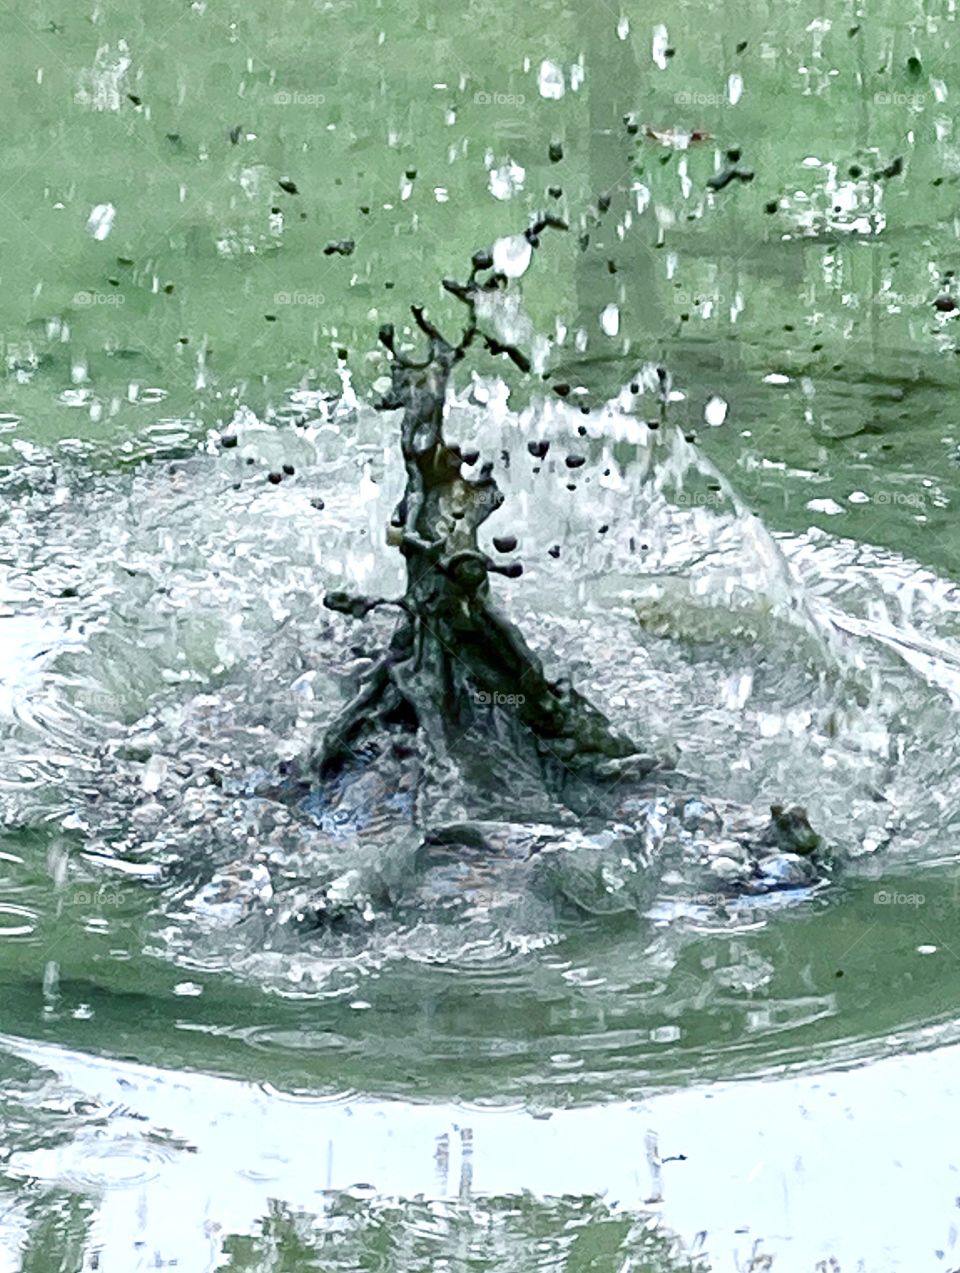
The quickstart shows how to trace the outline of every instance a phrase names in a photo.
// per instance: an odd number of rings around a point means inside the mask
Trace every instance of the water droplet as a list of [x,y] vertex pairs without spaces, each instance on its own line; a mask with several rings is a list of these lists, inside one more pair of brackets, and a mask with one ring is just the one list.
[[86,229],[98,242],[104,240],[109,234],[112,228],[116,212],[114,205],[108,203],[94,206],[89,216]]

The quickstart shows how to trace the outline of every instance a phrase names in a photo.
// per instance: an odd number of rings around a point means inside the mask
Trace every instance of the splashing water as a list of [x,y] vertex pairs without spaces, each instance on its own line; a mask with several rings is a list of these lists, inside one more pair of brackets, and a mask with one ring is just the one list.
[[[492,811],[479,831],[422,845],[403,793],[356,783],[333,814],[308,818],[269,797],[278,772],[307,754],[367,662],[369,633],[320,605],[325,590],[345,586],[390,595],[401,591],[400,559],[382,541],[402,480],[381,419],[347,392],[338,398],[290,401],[305,423],[267,422],[240,411],[226,449],[211,439],[190,457],[102,475],[83,474],[68,456],[40,456],[19,478],[0,531],[3,557],[0,639],[9,652],[0,691],[4,823],[57,829],[66,847],[58,878],[61,914],[72,898],[137,878],[146,900],[136,908],[148,950],[194,969],[228,969],[307,996],[350,985],[397,960],[498,968],[562,944],[576,916],[646,915],[648,925],[687,915],[732,927],[758,919],[672,858],[668,804],[651,802],[641,842],[612,806],[579,818],[551,804],[518,772],[503,804],[532,812],[520,825]],[[448,438],[483,457],[503,455],[505,505],[491,520],[483,548],[496,557],[495,537],[514,536],[526,572],[499,593],[552,674],[563,669],[625,732],[677,757],[678,782],[726,810],[787,799],[810,805],[817,829],[847,862],[881,853],[910,862],[944,854],[945,795],[956,772],[957,649],[950,636],[960,604],[956,589],[906,561],[822,535],[772,536],[678,429],[642,424],[658,375],[647,366],[617,398],[584,416],[572,396],[513,409],[501,380],[476,376],[449,404]],[[349,904],[357,921],[342,928],[324,921]],[[731,850],[728,839],[716,851],[720,883]],[[550,442],[545,456],[527,445]]]

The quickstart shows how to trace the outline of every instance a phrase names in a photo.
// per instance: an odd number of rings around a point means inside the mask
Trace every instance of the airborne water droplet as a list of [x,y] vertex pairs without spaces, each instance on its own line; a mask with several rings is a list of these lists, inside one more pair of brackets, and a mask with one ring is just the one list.
[[114,205],[107,203],[94,206],[89,216],[86,229],[98,242],[104,240],[111,231],[116,212]]
[[493,245],[493,259],[494,269],[510,278],[520,278],[526,271],[532,258],[532,246],[522,234],[499,238]]
[[618,334],[620,317],[619,308],[617,304],[610,303],[602,311],[600,317],[600,323],[602,328],[606,335],[614,337]]
[[558,64],[546,58],[540,65],[538,80],[539,90],[541,97],[553,100],[558,100],[564,96],[565,90],[565,84],[562,69]]
[[668,60],[666,56],[666,51],[669,46],[669,38],[666,26],[659,24],[654,29],[652,41],[652,59],[661,70],[666,69]]
[[718,427],[723,425],[727,417],[728,403],[721,397],[715,394],[707,401],[704,411],[705,422],[712,427]]

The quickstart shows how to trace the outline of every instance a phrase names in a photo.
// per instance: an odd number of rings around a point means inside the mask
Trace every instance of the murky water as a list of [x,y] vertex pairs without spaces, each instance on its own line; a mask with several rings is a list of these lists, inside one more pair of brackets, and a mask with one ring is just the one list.
[[[66,1269],[661,1269],[949,1267],[955,1167],[925,1131],[948,1116],[960,981],[956,949],[960,659],[955,433],[953,8],[928,4],[914,13],[673,5],[656,16],[597,4],[504,6],[145,6],[123,0],[103,10],[0,16],[9,136],[2,244],[0,459],[0,1269]],[[448,432],[496,460],[506,500],[488,535],[516,535],[524,576],[493,586],[552,674],[567,673],[621,728],[677,765],[654,782],[630,829],[616,797],[573,815],[490,748],[497,797],[470,811],[487,847],[422,846],[401,802],[367,790],[339,820],[273,797],[276,774],[305,757],[390,629],[385,615],[356,623],[321,606],[327,588],[395,594],[402,572],[382,533],[402,485],[392,421],[369,406],[386,370],[375,331],[417,299],[452,330],[459,319],[437,281],[545,205],[568,217],[572,232],[545,245],[496,320],[571,386],[566,397],[487,360],[462,369]],[[744,889],[726,849],[699,861],[672,812],[678,793],[749,822],[778,802],[803,804],[830,851],[830,869],[797,887]],[[905,1196],[904,1215],[882,1222],[854,1175]],[[668,366],[674,391],[661,427],[652,367]]]
[[[364,833],[334,834],[257,789],[310,746],[345,696],[364,653],[365,628],[322,608],[323,591],[347,579],[364,589],[396,589],[398,559],[380,544],[397,492],[396,460],[379,416],[346,394],[314,408],[312,423],[266,426],[249,416],[228,450],[214,442],[193,457],[95,477],[73,459],[38,458],[9,502],[3,530],[5,638],[14,657],[4,678],[4,969],[8,1031],[162,1065],[173,1047],[179,1066],[262,1080],[284,1091],[521,1101],[534,1110],[643,1096],[653,1086],[879,1056],[894,1046],[952,1037],[954,883],[948,795],[957,776],[957,589],[908,560],[814,533],[772,537],[728,486],[697,502],[713,471],[675,426],[649,431],[631,392],[589,416],[556,402],[511,413],[497,381],[477,381],[451,408],[452,428],[488,453],[511,452],[505,490],[527,570],[497,590],[547,661],[571,673],[630,733],[678,756],[673,782],[722,804],[761,808],[781,798],[805,802],[836,863],[822,886],[744,897],[721,877],[694,873],[664,829],[639,860],[623,850],[612,811],[565,823],[532,789],[503,787],[504,808],[536,799],[525,828],[560,845],[549,891],[521,858],[419,852],[420,839],[387,820]],[[359,919],[342,929],[317,923],[317,899],[339,888],[357,896]],[[561,456],[575,444],[593,456],[574,492]],[[98,1171],[96,1143],[66,1132],[80,1171]],[[900,996],[871,975],[879,962],[911,984]],[[551,440],[551,455],[537,466],[526,451],[529,437]],[[126,1143],[110,1142],[110,1169],[125,1173]],[[296,470],[277,487],[265,478],[286,463]],[[130,1141],[136,1172],[153,1149]]]

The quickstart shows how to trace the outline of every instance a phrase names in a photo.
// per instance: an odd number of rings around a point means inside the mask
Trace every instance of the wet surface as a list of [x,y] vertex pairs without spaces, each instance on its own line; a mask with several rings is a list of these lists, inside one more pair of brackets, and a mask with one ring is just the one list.
[[[0,303],[0,967],[3,1269],[282,1267],[712,1268],[949,1267],[953,1164],[921,1134],[950,1108],[949,1062],[960,984],[955,832],[960,688],[956,436],[955,12],[850,11],[676,6],[650,19],[600,4],[523,6],[416,4],[402,13],[279,1],[263,13],[118,1],[85,13],[0,14],[0,92],[8,109]],[[486,551],[523,576],[495,581],[498,598],[544,660],[675,768],[639,794],[551,799],[495,732],[463,736],[464,782],[443,792],[426,774],[403,789],[384,771],[306,806],[275,798],[276,777],[304,760],[391,629],[384,614],[358,624],[321,606],[325,589],[397,594],[402,572],[383,532],[401,489],[389,423],[366,406],[387,383],[375,331],[419,300],[444,330],[460,317],[435,280],[457,273],[481,243],[515,282],[492,322],[531,356],[529,379],[504,360],[463,368],[450,428],[466,454],[495,461],[508,502],[490,521]],[[297,1154],[273,1101],[343,1109],[335,1156],[378,1137],[350,1133],[351,1108],[375,1096],[387,1140],[419,1145],[406,1111],[450,1101],[421,1157],[319,1169],[309,1197],[273,1163],[219,1144],[187,1182],[206,1113],[149,1109],[139,1064],[188,1101],[211,1099],[214,1074],[264,1092],[276,1164]],[[701,1082],[687,1142],[656,1147],[624,1121],[638,1158],[577,1164],[577,1145],[613,1143],[600,1107]],[[461,1110],[475,1102],[528,1111],[500,1155],[519,1167],[482,1175]],[[830,857],[756,853],[773,804],[804,806]],[[882,1224],[854,1181],[908,1177],[901,1217]],[[181,1240],[156,1228],[166,1187],[207,1207]],[[572,224],[532,266],[520,230],[545,207]],[[819,1144],[856,1130],[840,1184],[806,1141],[812,1116]],[[536,1138],[549,1116],[600,1120],[556,1143]],[[678,1154],[704,1163],[677,1207]],[[665,424],[655,399],[657,363],[672,376]],[[819,1221],[843,1196],[842,1233]],[[106,1066],[105,1086],[81,1078],[86,1064]],[[706,1111],[742,1091],[726,1121]],[[909,1104],[929,1089],[936,1113]],[[244,1195],[237,1161],[258,1180]]]
[[[18,995],[45,973],[46,1017],[22,1028],[100,1031],[101,1014],[124,1016],[124,995],[150,991],[153,1013],[217,1040],[228,1069],[244,1072],[253,1037],[298,1074],[311,1001],[334,1009],[310,1066],[347,1054],[374,1091],[401,1090],[428,1064],[448,1089],[520,1090],[553,1102],[565,1091],[633,1092],[646,1068],[666,1082],[696,1067],[761,1069],[775,1059],[847,1055],[854,1034],[884,1046],[859,985],[852,989],[864,1017],[854,1030],[846,1010],[845,951],[877,957],[895,914],[900,940],[939,948],[949,919],[949,883],[934,872],[952,853],[942,802],[956,768],[955,588],[908,562],[818,534],[772,537],[720,478],[725,508],[683,503],[716,473],[675,427],[641,429],[631,394],[599,411],[588,434],[587,499],[565,508],[561,454],[580,414],[553,401],[514,417],[491,382],[453,406],[450,423],[486,453],[525,452],[528,435],[554,441],[541,473],[510,465],[505,509],[523,508],[524,577],[497,582],[498,594],[551,667],[567,668],[617,724],[676,762],[643,792],[617,785],[564,803],[518,764],[509,738],[464,735],[463,754],[474,758],[456,790],[409,787],[399,771],[360,770],[337,790],[294,801],[276,798],[277,775],[309,755],[389,621],[356,622],[322,608],[320,597],[339,578],[388,595],[397,586],[397,555],[380,540],[397,492],[388,454],[372,440],[382,418],[345,397],[311,426],[239,426],[236,446],[95,479],[62,461],[55,494],[42,482],[9,504],[7,596],[18,600],[11,639],[22,659],[4,685],[9,701],[3,739],[8,850],[7,977],[22,978],[26,942],[33,970]],[[462,1021],[447,1042],[431,1028],[406,1080],[362,1044],[411,1003],[433,1023],[477,995],[497,1005],[490,1036]],[[806,805],[828,852],[822,867],[770,840],[770,805]],[[544,1040],[528,1027],[547,1007],[573,1067],[536,1078]],[[265,989],[286,1005],[272,1026],[226,1025],[239,1001],[257,1018]],[[894,871],[894,894],[925,899],[885,910],[870,898]],[[297,474],[275,490],[263,473],[291,457]],[[468,1056],[495,1057],[510,1039],[495,1069],[472,1073]],[[897,1028],[920,1021],[912,1001],[894,1009]],[[558,570],[577,570],[576,591],[557,591]],[[814,934],[819,955],[782,955]],[[624,434],[636,438],[631,460],[614,458]],[[608,533],[588,538],[585,527],[603,517]],[[565,567],[545,551],[559,537]]]

